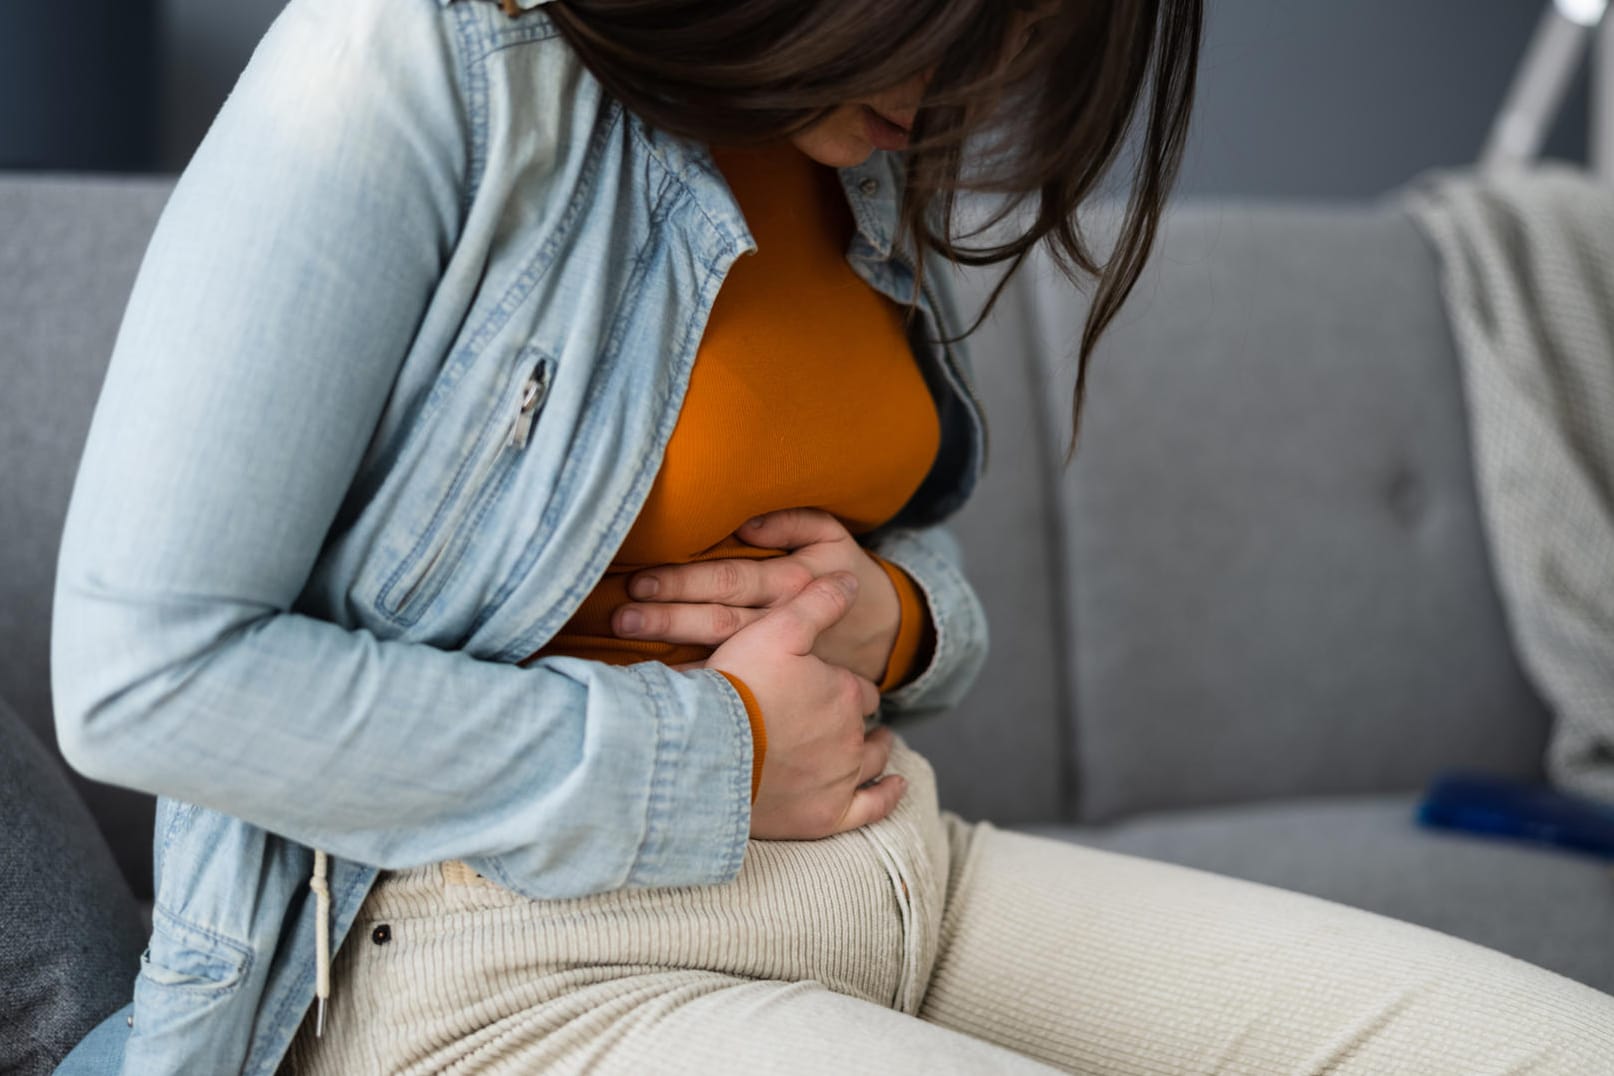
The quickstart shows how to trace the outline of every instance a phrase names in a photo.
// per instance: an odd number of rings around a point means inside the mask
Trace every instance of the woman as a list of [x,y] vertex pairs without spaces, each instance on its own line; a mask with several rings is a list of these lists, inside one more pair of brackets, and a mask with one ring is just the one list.
[[[136,283],[91,432],[64,535],[52,650],[63,751],[86,774],[159,793],[157,908],[132,1006],[90,1036],[128,1072],[743,1071],[1504,1071],[1531,1058],[1563,1073],[1614,1062],[1607,997],[1499,954],[1324,901],[1189,870],[1002,832],[939,810],[929,766],[877,722],[947,708],[966,690],[986,656],[986,625],[944,528],[985,467],[986,435],[941,263],[1017,260],[1045,237],[1069,267],[1100,278],[1082,358],[1137,276],[1182,147],[1199,36],[1199,0],[1080,2],[727,0],[290,0],[173,192]],[[1074,221],[1143,110],[1130,211],[1111,259],[1091,256]],[[983,250],[952,241],[952,192],[968,185],[1022,198],[1019,234]]]

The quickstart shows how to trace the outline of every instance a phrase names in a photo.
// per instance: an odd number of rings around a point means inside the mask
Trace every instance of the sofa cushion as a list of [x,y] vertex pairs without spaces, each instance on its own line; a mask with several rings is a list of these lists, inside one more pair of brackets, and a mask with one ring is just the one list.
[[1545,846],[1423,827],[1414,822],[1417,794],[1317,798],[1141,815],[1110,826],[1025,826],[1024,830],[1110,851],[1176,863],[1314,895],[1414,923],[1490,947],[1614,994],[1614,862]]
[[[1068,608],[1080,820],[1100,823],[1132,812],[1292,796],[1385,792],[1418,788],[1443,767],[1487,770],[1538,777],[1549,718],[1511,651],[1478,517],[1457,364],[1428,245],[1406,217],[1391,207],[1238,206],[1203,203],[1174,213],[1144,277],[1094,358],[1080,446],[1058,489],[1069,581]],[[1050,405],[1067,437],[1072,351],[1085,311],[1045,269],[1038,277]]]
[[91,1027],[129,1000],[146,935],[135,902],[88,810],[70,786],[60,766],[12,711],[0,702],[0,817],[6,824],[0,839],[0,1073],[49,1072]]

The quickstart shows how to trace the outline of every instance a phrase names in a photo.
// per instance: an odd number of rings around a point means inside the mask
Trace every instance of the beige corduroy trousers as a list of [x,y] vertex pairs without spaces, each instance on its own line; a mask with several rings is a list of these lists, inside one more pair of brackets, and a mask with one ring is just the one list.
[[286,1065],[300,1076],[412,1073],[589,1073],[649,1076],[1007,1073],[1479,1076],[1522,1073],[1586,1076],[1614,1075],[1614,997],[1522,961],[1439,932],[1299,893],[1192,869],[998,829],[939,810],[931,766],[897,738],[888,769],[910,780],[900,806],[882,822],[817,842],[751,841],[740,875],[728,885],[615,891],[576,899],[530,901],[453,862],[382,874],[334,961],[331,1006],[323,1038],[304,1022]]

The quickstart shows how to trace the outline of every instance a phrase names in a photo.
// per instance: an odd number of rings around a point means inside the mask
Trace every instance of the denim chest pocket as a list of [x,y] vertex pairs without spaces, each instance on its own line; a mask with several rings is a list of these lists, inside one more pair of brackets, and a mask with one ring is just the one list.
[[468,450],[453,464],[434,504],[423,513],[425,521],[414,541],[382,582],[374,600],[378,610],[403,627],[416,623],[466,558],[465,553],[479,528],[499,500],[527,446],[550,389],[555,367],[554,356],[530,344],[522,346],[487,398],[476,405],[481,409],[470,413],[475,432]]

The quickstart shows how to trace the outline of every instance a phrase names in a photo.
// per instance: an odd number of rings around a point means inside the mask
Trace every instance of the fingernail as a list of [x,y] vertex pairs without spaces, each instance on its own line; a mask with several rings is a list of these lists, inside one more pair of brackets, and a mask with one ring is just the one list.
[[850,573],[840,572],[842,573],[836,573],[835,582],[843,591],[849,595],[855,594],[858,588],[859,584],[856,576]]
[[645,576],[634,579],[629,585],[630,596],[642,599],[654,597],[659,590],[659,580],[653,576]]
[[747,526],[754,528],[760,527],[763,525],[764,519],[761,515],[757,517],[754,517],[748,521]]
[[641,612],[635,609],[628,609],[621,614],[619,631],[630,634],[636,633],[643,627],[643,616]]

